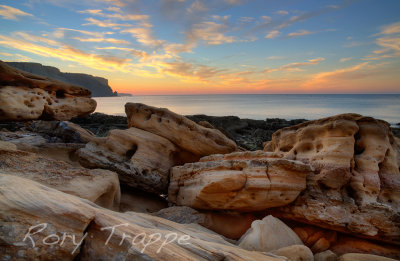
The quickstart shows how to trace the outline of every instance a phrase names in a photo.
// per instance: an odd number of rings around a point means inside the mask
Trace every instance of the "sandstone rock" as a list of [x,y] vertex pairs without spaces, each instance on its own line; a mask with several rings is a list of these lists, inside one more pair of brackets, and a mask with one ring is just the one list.
[[242,212],[247,212],[261,210],[273,207],[285,205],[293,201],[305,187],[305,180],[306,174],[312,169],[307,165],[297,161],[270,158],[271,154],[260,151],[254,152],[240,152],[224,155],[215,155],[202,158],[200,162],[192,163],[188,163],[182,166],[176,166],[171,169],[169,192],[168,200],[179,205],[189,206],[196,209],[229,210],[234,210]]
[[276,261],[285,259],[271,257],[263,253],[244,250],[225,241],[218,235],[198,226],[178,224],[164,219],[144,214],[130,212],[122,214],[101,208],[86,200],[50,188],[33,181],[10,175],[0,174],[0,239],[2,243],[0,254],[4,259],[21,260],[164,260],[254,260]]
[[52,160],[34,153],[17,150],[11,147],[4,149],[0,148],[0,161],[1,171],[10,175],[22,177],[33,180],[45,185],[70,194],[86,199],[106,208],[119,209],[120,194],[120,190],[118,177],[116,173],[110,171],[97,169],[91,170],[78,167],[74,167],[65,162]]
[[290,261],[314,261],[314,257],[310,249],[307,247],[303,245],[291,245],[293,246],[289,246],[281,248],[277,250],[271,251],[270,253],[274,254],[274,255],[287,257]]
[[47,119],[68,120],[73,117],[85,115],[94,111],[96,107],[96,101],[90,98],[90,91],[81,87],[68,84],[47,78],[27,73],[11,67],[0,61],[0,121],[13,120],[21,121],[22,120],[31,120],[41,118]]
[[394,259],[378,256],[374,255],[366,254],[348,253],[350,254],[346,254],[340,257],[339,257],[338,261],[395,261]]
[[200,157],[219,153],[223,154],[232,152],[237,149],[235,142],[229,139],[218,130],[209,128],[199,125],[185,117],[177,114],[166,109],[158,108],[138,103],[128,103],[125,105],[125,109],[128,119],[128,126],[142,129],[166,138],[179,147]]
[[176,164],[179,150],[176,146],[166,139],[160,136],[135,128],[130,128],[126,130],[111,130],[106,138],[97,138],[88,143],[84,148],[80,149],[77,153],[80,162],[82,166],[90,168],[100,168],[112,170],[118,173],[121,183],[135,188],[139,188],[145,191],[160,194],[167,191],[168,183],[169,169]]
[[305,245],[311,249],[313,253],[317,253],[322,252],[329,249],[333,243],[337,242],[337,231],[332,231],[326,230],[315,227],[309,226],[302,226],[293,228],[293,230],[299,237]]
[[176,206],[172,207],[166,208],[152,214],[181,224],[196,223],[201,225],[229,239],[237,240],[251,227],[252,222],[256,220],[256,216],[250,213],[242,214],[244,213],[207,211],[198,211],[186,206]]
[[337,261],[338,257],[336,254],[329,250],[327,250],[323,252],[320,252],[314,255],[314,261]]
[[309,164],[314,167],[315,171],[307,176],[307,189],[296,201],[289,205],[276,210],[273,214],[283,218],[307,223],[364,237],[400,244],[400,175],[399,171],[400,159],[400,148],[399,144],[392,134],[389,124],[383,121],[355,114],[345,114],[304,123],[277,131],[273,136],[272,141],[265,145],[265,150],[283,154],[284,158],[300,160]]
[[238,246],[239,246],[245,249],[250,250],[268,252],[290,246],[297,245],[303,245],[303,244],[299,237],[288,226],[278,219],[270,215],[261,220],[257,220],[252,223],[251,228],[239,239]]
[[121,187],[121,196],[119,212],[126,212],[130,211],[142,213],[151,213],[159,211],[168,207],[168,202],[163,198],[158,195],[155,195],[151,193],[148,193],[130,188]]

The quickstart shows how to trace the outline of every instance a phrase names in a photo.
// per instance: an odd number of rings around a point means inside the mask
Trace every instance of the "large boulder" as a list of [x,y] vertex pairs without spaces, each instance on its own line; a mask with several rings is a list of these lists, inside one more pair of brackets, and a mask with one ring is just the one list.
[[345,114],[303,123],[296,126],[284,128],[274,133],[272,140],[266,144],[264,150],[282,154],[285,159],[299,160],[309,164],[316,170],[307,175],[307,189],[291,204],[277,209],[273,214],[282,218],[307,223],[326,228],[378,240],[400,244],[400,150],[399,142],[393,135],[388,123],[380,120],[355,114]]
[[368,254],[348,253],[350,254],[346,254],[340,257],[339,257],[338,261],[395,261],[394,259]]
[[68,120],[74,117],[86,115],[94,111],[96,107],[96,101],[90,98],[92,93],[87,89],[29,73],[16,69],[0,61],[0,121],[20,121],[24,120],[45,119]]
[[188,163],[182,166],[176,166],[171,169],[170,182],[168,198],[173,203],[199,209],[222,210],[234,210],[242,212],[246,212],[262,210],[273,207],[286,205],[295,200],[301,191],[305,189],[307,173],[311,171],[309,165],[297,161],[275,158],[270,158],[274,155],[260,151],[253,152],[236,152],[231,154],[221,155],[214,155],[202,158],[200,162],[192,163]]
[[181,115],[175,113],[163,108],[158,108],[138,103],[128,103],[125,105],[125,109],[128,120],[128,126],[142,129],[158,135],[167,139],[182,149],[190,152],[199,157],[220,153],[223,154],[232,152],[237,149],[235,142],[228,138],[218,130],[205,127],[198,124]]
[[260,252],[248,251],[227,242],[220,236],[198,225],[183,225],[150,215],[131,212],[125,213],[120,213],[101,208],[88,201],[45,186],[33,181],[10,175],[0,174],[0,240],[1,244],[0,253],[4,260],[166,260],[255,260],[276,261],[288,259],[272,257]]
[[[250,250],[268,252],[295,245],[304,245],[300,239],[293,230],[284,223],[278,219],[270,215],[261,220],[257,220],[252,223],[251,228],[239,239],[238,246],[239,246],[245,249]],[[312,251],[308,250],[311,254],[312,257]]]
[[94,139],[77,152],[81,165],[88,168],[103,168],[118,172],[121,183],[134,188],[138,188],[151,193],[161,194],[167,191],[168,185],[169,170],[172,166],[177,165],[179,150],[175,145],[165,138],[137,128],[130,128],[126,130],[112,130],[107,137]]
[[[120,201],[120,186],[117,174],[107,170],[98,169],[90,170],[80,167],[75,167],[68,163],[62,161],[52,160],[37,154],[18,150],[14,144],[6,142],[0,141],[0,161],[1,171],[10,175],[17,176],[33,180],[52,188],[86,199],[103,207],[118,210]],[[25,189],[22,185],[20,189]]]

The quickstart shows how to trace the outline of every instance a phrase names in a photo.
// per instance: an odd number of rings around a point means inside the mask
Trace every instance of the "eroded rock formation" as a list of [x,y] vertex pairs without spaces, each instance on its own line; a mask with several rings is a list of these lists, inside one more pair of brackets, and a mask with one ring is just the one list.
[[312,170],[309,166],[298,161],[275,158],[270,158],[274,155],[260,151],[253,152],[236,152],[231,154],[221,155],[214,155],[202,158],[200,162],[192,163],[188,163],[182,166],[176,166],[171,169],[169,192],[168,200],[179,205],[189,206],[197,209],[232,210],[245,212],[261,210],[273,207],[285,205],[293,201],[306,186],[305,180],[307,173]]
[[0,239],[1,243],[0,256],[7,258],[39,260],[76,260],[79,253],[79,260],[188,260],[262,260],[269,261],[288,260],[284,258],[272,257],[260,252],[248,251],[227,242],[220,236],[198,225],[193,224],[183,225],[150,215],[131,212],[122,214],[98,207],[88,201],[45,186],[33,181],[10,175],[0,174]]
[[342,232],[389,242],[400,244],[400,175],[399,171],[400,155],[399,143],[392,133],[389,124],[381,120],[354,114],[345,114],[308,122],[279,130],[273,136],[272,140],[265,145],[265,150],[284,155],[283,158],[302,161],[311,165],[316,171],[307,175],[307,189],[291,204],[275,210],[273,214],[286,219],[308,223]]
[[168,183],[169,169],[176,164],[178,158],[179,150],[175,145],[165,138],[137,128],[130,128],[126,130],[111,130],[106,138],[97,138],[88,143],[84,148],[80,149],[77,153],[80,162],[82,166],[90,168],[102,168],[111,170],[117,172],[122,183],[131,187],[139,188],[145,191],[160,194],[167,191]]
[[[2,141],[0,141],[0,170],[4,173],[33,180],[66,193],[86,199],[97,204],[97,205],[115,210],[119,210],[120,196],[120,185],[117,174],[108,170],[96,169],[90,170],[80,167],[75,167],[65,162],[53,160],[34,153],[18,150],[14,144]],[[22,185],[20,189],[25,189]]]
[[90,98],[91,94],[89,90],[81,87],[72,85],[54,80],[48,78],[27,73],[11,67],[0,61],[0,121],[13,120],[17,121],[38,119],[41,118],[45,119],[68,120],[73,117],[85,115],[94,111],[96,107],[96,101]]
[[231,140],[224,135],[219,130],[205,127],[198,124],[181,115],[179,115],[166,109],[154,107],[138,103],[126,103],[125,108],[128,120],[128,126],[142,129],[158,135],[167,139],[179,147],[200,157],[219,153],[223,154],[232,152],[237,149],[235,142]]

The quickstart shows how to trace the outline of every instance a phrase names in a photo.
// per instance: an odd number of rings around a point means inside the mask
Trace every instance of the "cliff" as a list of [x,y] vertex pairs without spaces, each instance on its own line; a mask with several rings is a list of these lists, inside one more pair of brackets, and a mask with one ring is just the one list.
[[117,96],[117,92],[113,92],[112,88],[108,84],[108,80],[104,78],[80,73],[63,73],[57,68],[49,66],[45,66],[41,64],[37,63],[23,62],[7,62],[7,64],[15,68],[34,74],[54,79],[74,85],[78,85],[90,90],[93,97],[106,97]]

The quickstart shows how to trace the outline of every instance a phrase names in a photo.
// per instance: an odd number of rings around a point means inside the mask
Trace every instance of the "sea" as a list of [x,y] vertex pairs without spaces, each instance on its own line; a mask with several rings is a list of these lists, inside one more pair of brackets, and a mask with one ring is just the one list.
[[400,123],[400,94],[248,94],[244,95],[240,94],[224,95],[156,95],[121,97],[98,97],[94,99],[98,102],[96,112],[114,115],[125,115],[124,106],[126,102],[143,103],[152,106],[166,108],[179,114],[186,115],[203,114],[213,116],[237,116],[241,118],[264,120],[267,118],[300,119],[306,119],[311,120],[335,115],[345,113],[357,113],[366,116],[370,116],[387,121],[392,125]]

